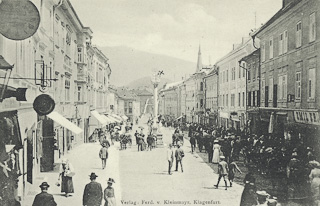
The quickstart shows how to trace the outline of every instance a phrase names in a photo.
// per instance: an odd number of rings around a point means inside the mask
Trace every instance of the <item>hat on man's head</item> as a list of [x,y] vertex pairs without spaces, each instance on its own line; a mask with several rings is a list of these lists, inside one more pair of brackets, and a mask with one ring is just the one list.
[[109,178],[108,183],[115,183],[115,182],[113,178]]
[[215,142],[213,143],[218,143],[220,141],[217,139],[213,141]]
[[41,189],[45,189],[50,187],[50,184],[49,186],[47,182],[41,182],[43,183],[39,186]]
[[266,197],[270,195],[265,191],[258,191],[255,193],[259,196],[261,196]]
[[91,178],[89,179],[96,179],[94,178],[99,177],[93,172],[92,172],[89,177]]

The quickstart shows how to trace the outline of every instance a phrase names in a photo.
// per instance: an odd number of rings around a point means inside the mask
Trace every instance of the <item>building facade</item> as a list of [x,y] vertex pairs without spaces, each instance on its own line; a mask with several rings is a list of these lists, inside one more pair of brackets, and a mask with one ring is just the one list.
[[239,66],[239,60],[246,56],[254,51],[254,48],[251,40],[247,38],[243,38],[241,44],[237,45],[233,45],[233,50],[226,55],[214,64],[219,71],[219,122],[220,126],[227,128],[233,128],[237,130],[244,129],[246,122],[246,70]]
[[219,92],[218,87],[219,77],[219,73],[217,68],[212,68],[210,72],[204,77],[205,89],[205,115],[206,119],[205,120],[205,124],[211,126],[218,126],[218,94]]
[[[44,1],[32,0],[39,12],[41,21],[37,32],[31,37],[21,41],[10,40],[0,35],[0,68],[4,65],[14,65],[8,85],[11,91],[15,92],[17,88],[26,88],[27,101],[18,101],[13,97],[0,100],[0,120],[10,119],[11,124],[1,122],[1,129],[7,130],[10,125],[15,127],[15,149],[17,153],[15,166],[22,175],[18,177],[18,188],[9,196],[20,196],[23,200],[23,193],[25,195],[35,181],[35,177],[41,172],[52,171],[59,159],[75,147],[85,142],[89,134],[88,130],[89,124],[90,110],[98,107],[95,102],[102,102],[99,106],[103,109],[106,102],[106,95],[102,95],[101,100],[95,95],[89,96],[92,88],[90,72],[94,69],[89,62],[89,54],[100,63],[103,71],[98,75],[103,77],[103,92],[107,91],[111,70],[107,62],[107,58],[95,47],[91,46],[92,30],[88,27],[84,27],[77,15],[69,0],[56,1],[52,0]],[[47,94],[55,101],[55,113],[61,115],[58,119],[36,113],[33,107],[33,100],[41,94]],[[0,153],[4,156],[7,151],[2,148],[13,143],[3,131],[0,135],[1,143]],[[0,196],[0,205],[6,205],[1,203],[7,198]],[[72,124],[68,127],[62,123],[67,121]],[[0,76],[4,76],[5,70],[1,69]],[[4,188],[2,184],[0,194],[2,195]],[[1,176],[1,184],[6,182]],[[4,82],[0,82],[2,91]],[[82,129],[82,133],[74,132]],[[25,144],[21,140],[26,140]]]
[[[309,145],[319,145],[318,137],[319,133],[320,85],[319,54],[320,54],[319,43],[320,23],[319,1],[313,0],[309,1],[303,0],[300,1],[294,0],[283,1],[283,6],[271,19],[252,35],[256,44],[260,43],[261,67],[261,119],[264,123],[263,132],[286,138],[302,138]],[[271,120],[274,127],[273,131],[267,130]]]

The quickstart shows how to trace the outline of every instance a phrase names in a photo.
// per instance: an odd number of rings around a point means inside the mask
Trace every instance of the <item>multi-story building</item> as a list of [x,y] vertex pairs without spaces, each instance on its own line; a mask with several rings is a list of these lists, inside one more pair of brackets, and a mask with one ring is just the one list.
[[218,124],[218,92],[219,94],[218,88],[219,76],[219,72],[217,68],[212,68],[210,72],[204,77],[205,89],[205,114],[206,119],[205,124],[211,126],[217,126]]
[[196,122],[195,116],[196,102],[196,95],[195,97],[196,89],[196,84],[194,79],[191,75],[190,77],[186,79],[183,83],[185,86],[185,91],[186,95],[185,99],[186,115],[186,121],[189,122]]
[[141,89],[140,89],[133,91],[136,93],[138,100],[139,98],[140,106],[140,114],[149,113],[153,114],[153,106],[154,102],[152,98],[153,98],[153,93],[145,88]]
[[180,93],[180,101],[179,99],[180,105],[180,110],[181,114],[180,115],[182,116],[184,123],[186,120],[186,86],[183,82],[179,85]]
[[161,112],[160,114],[166,117],[171,119],[175,119],[181,116],[179,112],[180,109],[179,108],[180,103],[179,102],[179,85],[183,84],[182,83],[182,81],[178,81],[180,82],[175,82],[167,84],[166,84],[164,88],[160,90],[159,95],[161,99],[162,100],[158,100],[161,102],[159,108],[161,108],[159,112]]
[[117,110],[117,97],[118,97],[116,92],[116,88],[112,85],[109,85],[107,99],[108,100],[107,103],[107,112],[111,114],[111,113],[115,113]]
[[[95,96],[88,96],[91,86],[91,78],[90,73],[93,67],[88,62],[88,55],[91,51],[94,60],[100,63],[103,71],[98,76],[103,78],[103,93],[108,86],[108,79],[111,72],[107,62],[107,58],[96,48],[91,46],[92,31],[88,27],[84,27],[72,6],[69,0],[59,1],[50,0],[46,1],[33,1],[40,14],[40,24],[36,33],[31,37],[25,40],[19,41],[10,40],[0,35],[0,56],[1,78],[4,74],[3,66],[8,67],[14,64],[8,89],[5,93],[14,91],[18,88],[27,88],[27,101],[19,102],[13,98],[7,98],[0,101],[0,121],[9,120],[0,124],[1,130],[6,131],[6,126],[15,127],[14,141],[6,139],[12,137],[1,132],[0,154],[2,155],[6,152],[4,149],[6,144],[15,144],[19,154],[15,165],[19,172],[26,175],[19,176],[18,189],[11,196],[17,195],[22,197],[34,182],[35,178],[40,172],[53,170],[56,161],[74,147],[84,142],[88,135],[88,121],[90,113],[90,105],[96,108],[95,101],[101,102],[99,106],[103,108],[106,101],[105,95],[102,100],[97,100]],[[55,115],[38,115],[33,108],[33,100],[42,93],[50,95],[55,103]],[[0,196],[0,205],[5,198]],[[1,195],[4,187],[0,185]],[[22,145],[24,138],[27,143]],[[82,129],[83,133],[76,132]],[[64,124],[69,121],[68,125]]]
[[[264,133],[271,133],[279,137],[291,138],[300,136],[310,146],[318,145],[319,129],[320,121],[319,117],[320,101],[320,78],[319,61],[320,51],[319,47],[320,33],[320,3],[316,0],[283,0],[283,6],[274,16],[252,35],[254,42],[257,46],[260,41],[261,69],[261,119]],[[273,125],[273,130],[268,130],[270,124]]]
[[242,67],[242,69],[246,70],[247,74],[246,83],[246,87],[247,101],[246,105],[247,117],[247,129],[251,132],[249,133],[254,134],[261,135],[260,118],[259,108],[260,106],[260,75],[261,77],[260,70],[260,49],[258,49],[253,52],[247,56],[242,58],[239,62],[240,67]]
[[249,38],[243,38],[241,44],[233,45],[233,50],[216,62],[216,67],[219,71],[219,115],[220,119],[219,122],[220,126],[227,128],[234,128],[237,130],[244,129],[246,122],[246,70],[239,66],[239,60],[246,56],[254,51],[254,48],[252,44],[252,40]]

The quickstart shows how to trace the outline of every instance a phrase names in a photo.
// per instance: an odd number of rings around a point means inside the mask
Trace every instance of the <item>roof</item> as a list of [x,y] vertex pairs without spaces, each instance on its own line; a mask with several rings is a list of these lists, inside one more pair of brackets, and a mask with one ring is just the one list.
[[117,95],[118,93],[119,98],[124,99],[136,99],[137,96],[133,91],[125,89],[126,88],[121,88],[117,90]]
[[141,96],[153,96],[153,93],[145,89],[141,89],[143,90],[136,90],[134,91],[136,95]]
[[300,2],[300,0],[296,0],[290,3],[286,6],[282,8],[273,16],[263,25],[261,27],[251,34],[251,35],[254,39],[257,34],[258,34],[273,23],[274,22],[280,17]]
[[217,61],[215,64],[216,65],[224,60],[233,54],[239,51],[248,45],[248,43],[249,43],[253,40],[250,38],[247,40],[246,40],[240,44],[239,45],[239,46],[232,50]]
[[165,90],[168,89],[175,87],[183,83],[183,81],[177,81],[179,82],[175,82],[167,84],[166,84],[164,88]]
[[255,56],[259,57],[260,53],[260,48],[254,51],[248,55],[242,58],[239,62],[243,61],[247,61],[249,59],[253,56]]

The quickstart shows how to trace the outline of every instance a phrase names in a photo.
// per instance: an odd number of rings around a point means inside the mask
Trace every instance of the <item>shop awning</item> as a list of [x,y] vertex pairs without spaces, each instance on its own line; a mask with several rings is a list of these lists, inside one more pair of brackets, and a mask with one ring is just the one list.
[[83,130],[73,123],[71,122],[67,119],[57,112],[54,111],[47,115],[49,118],[53,120],[57,123],[66,128],[72,132],[76,134],[79,134],[84,131]]
[[181,116],[176,119],[177,120],[178,120],[182,118],[184,116]]
[[106,116],[114,122],[116,122],[120,123],[121,121],[115,118],[110,115]]
[[105,115],[100,115],[108,122],[106,123],[111,123],[116,122],[114,120],[110,118]]
[[107,124],[107,120],[95,110],[94,110],[90,112],[92,113],[91,114],[98,120],[100,124],[105,125]]
[[120,121],[124,120],[119,116],[115,114],[111,114],[112,117],[119,120]]
[[128,118],[126,115],[123,115],[120,117],[126,121]]

